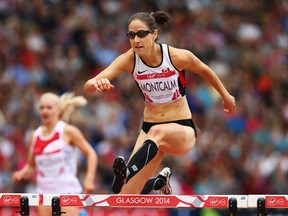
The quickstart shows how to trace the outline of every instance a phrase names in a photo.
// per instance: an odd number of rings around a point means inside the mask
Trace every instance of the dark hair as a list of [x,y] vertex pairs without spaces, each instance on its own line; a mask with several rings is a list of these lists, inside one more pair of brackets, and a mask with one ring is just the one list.
[[146,12],[139,12],[132,15],[128,21],[128,26],[134,20],[138,20],[143,21],[147,25],[149,29],[156,29],[158,30],[163,29],[161,28],[172,20],[171,16],[167,13],[163,11],[158,11],[156,12],[151,12],[150,14]]

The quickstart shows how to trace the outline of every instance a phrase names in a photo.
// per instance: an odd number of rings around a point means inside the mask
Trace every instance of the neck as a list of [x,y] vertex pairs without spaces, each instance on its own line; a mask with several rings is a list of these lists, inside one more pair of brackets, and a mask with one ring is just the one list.
[[144,58],[142,58],[146,63],[147,64],[150,66],[158,66],[160,63],[162,59],[162,57],[160,45],[155,43],[153,47],[149,50],[151,51],[146,54]]
[[43,136],[47,136],[47,135],[51,134],[52,130],[53,131],[56,124],[57,123],[52,123],[54,124],[51,124],[47,125],[49,124],[43,125],[42,126],[42,132]]

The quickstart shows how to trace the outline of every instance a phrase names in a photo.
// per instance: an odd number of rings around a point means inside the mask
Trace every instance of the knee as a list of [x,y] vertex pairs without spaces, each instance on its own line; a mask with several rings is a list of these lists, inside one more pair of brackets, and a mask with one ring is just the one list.
[[147,137],[157,142],[157,141],[161,140],[164,136],[164,133],[162,129],[161,131],[161,126],[159,125],[155,125],[153,126],[152,126],[147,134]]

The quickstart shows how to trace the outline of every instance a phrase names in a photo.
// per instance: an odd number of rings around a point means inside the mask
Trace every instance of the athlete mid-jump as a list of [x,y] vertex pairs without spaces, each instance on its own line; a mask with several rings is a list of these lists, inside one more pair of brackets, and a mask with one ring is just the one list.
[[132,194],[146,193],[156,188],[162,187],[155,183],[159,182],[159,178],[163,178],[168,183],[167,178],[171,176],[171,171],[167,168],[161,171],[157,178],[149,179],[158,168],[165,155],[172,155],[177,156],[182,155],[190,151],[194,146],[196,139],[196,132],[195,127],[185,94],[186,81],[185,76],[185,71],[192,72],[201,76],[212,86],[216,89],[223,99],[223,103],[224,111],[229,113],[234,110],[236,104],[234,97],[230,95],[214,71],[201,61],[191,52],[187,50],[177,48],[156,42],[158,37],[159,32],[164,25],[171,21],[170,15],[165,12],[160,11],[153,13],[140,12],[131,16],[128,22],[128,30],[127,34],[132,48],[122,54],[118,57],[106,68],[93,78],[88,80],[85,84],[84,88],[87,93],[91,93],[108,91],[115,88],[110,82],[122,72],[129,72],[141,91],[145,102],[142,129],[138,137],[131,155],[126,165],[123,157],[117,157],[113,165],[114,177],[112,188],[115,193]]

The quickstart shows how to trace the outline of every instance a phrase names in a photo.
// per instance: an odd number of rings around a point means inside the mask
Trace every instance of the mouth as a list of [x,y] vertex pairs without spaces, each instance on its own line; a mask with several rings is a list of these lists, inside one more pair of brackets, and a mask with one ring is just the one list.
[[143,46],[135,46],[134,49],[137,50],[143,49]]
[[143,47],[143,46],[139,44],[137,44],[133,47],[136,49],[144,48]]

